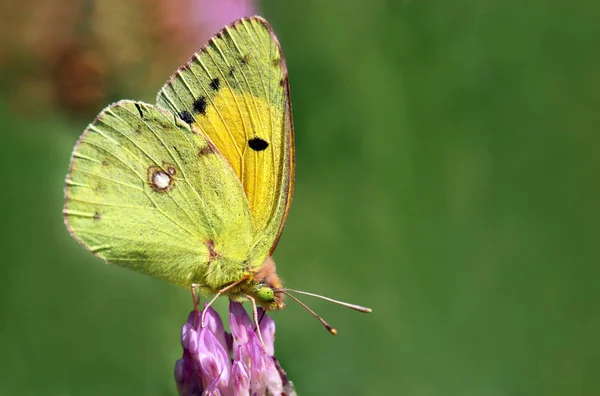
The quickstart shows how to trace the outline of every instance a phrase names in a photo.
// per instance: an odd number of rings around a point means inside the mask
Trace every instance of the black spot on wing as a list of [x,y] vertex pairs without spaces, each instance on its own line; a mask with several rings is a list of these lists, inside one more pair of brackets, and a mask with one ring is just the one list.
[[234,69],[236,68],[232,67],[231,67],[228,74],[229,74],[229,77],[233,78],[234,76]]
[[241,57],[241,62],[243,65],[247,65],[249,62],[250,58],[249,54],[246,54]]
[[206,115],[207,102],[204,96],[200,96],[199,98],[195,100],[193,104],[193,111],[199,114]]
[[215,78],[211,81],[210,86],[213,90],[218,91],[220,87],[220,80],[219,78]]
[[263,151],[269,146],[268,142],[258,137],[256,137],[249,140],[248,141],[249,147],[255,151]]
[[194,118],[190,112],[186,111],[183,111],[178,114],[180,119],[187,123],[187,124],[191,124],[194,122]]
[[141,106],[140,107],[139,103],[135,103],[135,107],[136,107],[139,113],[141,119],[145,118],[144,117],[144,116]]

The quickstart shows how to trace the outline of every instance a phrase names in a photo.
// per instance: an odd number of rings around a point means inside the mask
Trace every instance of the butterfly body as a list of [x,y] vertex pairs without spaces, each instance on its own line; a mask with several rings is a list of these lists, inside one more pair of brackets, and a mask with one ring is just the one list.
[[174,74],[159,92],[156,105],[133,101],[121,101],[106,108],[86,130],[75,147],[65,189],[65,222],[72,235],[95,254],[106,261],[186,287],[196,284],[203,293],[216,293],[230,285],[227,294],[238,302],[252,296],[267,310],[283,308],[283,296],[275,290],[282,287],[270,257],[280,236],[291,203],[294,174],[293,132],[285,61],[278,43],[269,25],[260,16],[240,20],[226,27]]

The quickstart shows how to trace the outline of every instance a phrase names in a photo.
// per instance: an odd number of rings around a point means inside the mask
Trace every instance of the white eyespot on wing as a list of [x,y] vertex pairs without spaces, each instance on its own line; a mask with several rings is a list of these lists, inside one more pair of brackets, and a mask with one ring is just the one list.
[[166,171],[159,167],[151,166],[148,170],[148,180],[150,185],[154,190],[158,192],[162,192],[167,191],[173,187],[174,183],[174,177],[177,173],[176,169],[172,165],[166,166]]
[[171,181],[171,177],[165,172],[159,171],[154,173],[153,179],[153,183],[155,187],[159,189],[163,189],[167,188],[170,185]]

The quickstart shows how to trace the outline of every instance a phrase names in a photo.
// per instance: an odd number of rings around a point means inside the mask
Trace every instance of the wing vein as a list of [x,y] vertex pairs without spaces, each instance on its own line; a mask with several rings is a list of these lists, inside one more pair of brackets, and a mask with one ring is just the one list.
[[[185,172],[185,170],[181,163],[179,162],[171,150],[160,135],[153,126],[149,124],[146,120],[143,120],[149,130],[153,133],[156,138],[162,145],[165,149],[173,161],[182,173],[183,178],[190,187],[191,185]],[[169,196],[173,201],[186,215],[191,222],[195,225],[197,229],[201,228],[194,217],[183,207],[173,194],[169,194]],[[193,210],[193,207],[188,198],[186,194],[182,194],[183,197],[187,204],[188,208]],[[172,126],[179,132],[180,132],[179,128],[175,125]],[[135,114],[133,111],[128,109],[131,114]],[[199,194],[197,194],[201,201],[202,200]],[[153,158],[147,154],[149,158]],[[136,144],[137,147],[142,148]]]

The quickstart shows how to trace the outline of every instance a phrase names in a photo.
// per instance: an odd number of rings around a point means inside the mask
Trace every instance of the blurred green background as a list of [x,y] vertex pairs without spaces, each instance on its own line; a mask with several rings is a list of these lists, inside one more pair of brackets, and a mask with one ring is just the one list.
[[[274,316],[277,323],[276,353],[301,395],[595,395],[600,393],[599,237],[600,173],[600,7],[597,2],[441,1],[266,1],[256,7],[276,29],[288,62],[293,101],[297,148],[297,172],[294,204],[275,256],[280,274],[288,286],[370,306],[374,313],[365,316],[318,300],[304,299],[340,331],[332,337],[295,303]],[[61,215],[64,179],[72,149],[80,132],[106,104],[122,97],[151,101],[164,81],[207,38],[193,32],[208,28],[185,12],[188,4],[155,0],[158,6],[66,0],[61,8],[32,1],[2,3],[0,65],[0,157],[3,181],[0,250],[0,395],[174,395],[173,365],[182,354],[178,335],[191,307],[189,292],[120,268],[103,265],[68,236]],[[216,305],[224,313],[225,300]]]

